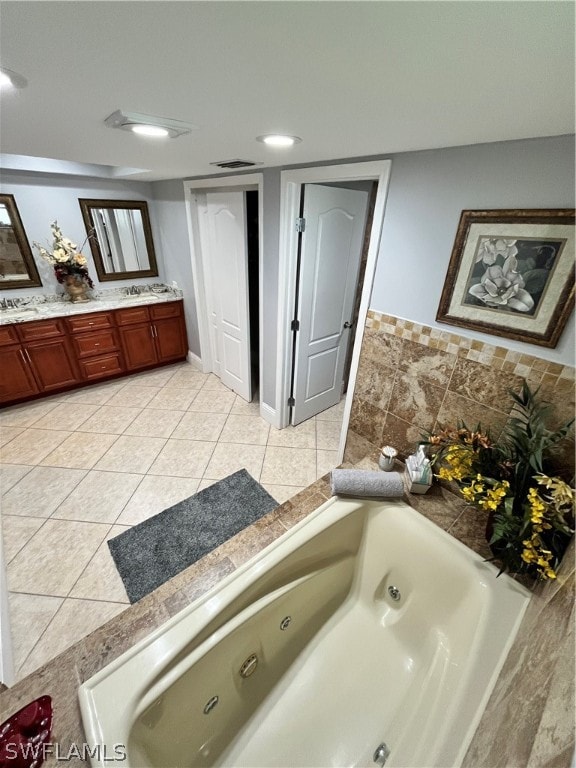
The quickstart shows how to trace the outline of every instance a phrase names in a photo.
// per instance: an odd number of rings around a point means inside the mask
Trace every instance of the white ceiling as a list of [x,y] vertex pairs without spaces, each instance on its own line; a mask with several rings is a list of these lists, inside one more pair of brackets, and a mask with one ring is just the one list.
[[[2,153],[119,167],[116,175],[138,179],[180,178],[219,172],[208,163],[240,157],[272,166],[513,139],[566,134],[574,132],[574,4],[570,2],[430,1],[418,2],[377,0],[362,2],[295,1],[231,2],[160,1],[78,2],[14,2],[3,0],[0,9],[0,64],[28,78],[28,88],[3,96],[0,118]],[[105,127],[103,120],[117,109],[167,117],[192,123],[199,129],[181,138],[156,141]],[[271,131],[299,135],[304,141],[290,150],[275,150],[255,141],[255,137]]]

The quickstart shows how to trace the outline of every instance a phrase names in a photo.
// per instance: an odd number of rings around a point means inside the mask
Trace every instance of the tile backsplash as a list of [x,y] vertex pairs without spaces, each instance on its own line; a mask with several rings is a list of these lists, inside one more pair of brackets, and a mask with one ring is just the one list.
[[[551,427],[565,423],[574,413],[574,368],[471,339],[370,310],[367,319],[353,401],[344,460],[355,461],[385,444],[398,448],[400,459],[413,452],[423,433],[442,425],[455,424],[460,419],[473,428],[479,422],[496,438],[502,430],[513,406],[508,390],[519,391],[524,377],[534,390],[538,386],[541,399],[550,403],[549,423]],[[566,440],[558,452],[555,469],[570,479],[574,476],[574,440]]]

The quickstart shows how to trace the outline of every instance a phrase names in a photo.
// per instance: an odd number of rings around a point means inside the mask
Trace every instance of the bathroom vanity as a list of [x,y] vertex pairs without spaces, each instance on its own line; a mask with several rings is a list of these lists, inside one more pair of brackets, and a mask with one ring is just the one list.
[[61,303],[29,307],[0,313],[0,404],[6,405],[96,382],[186,359],[188,348],[182,300],[171,295],[169,299],[152,294],[109,300],[97,300],[77,306]]

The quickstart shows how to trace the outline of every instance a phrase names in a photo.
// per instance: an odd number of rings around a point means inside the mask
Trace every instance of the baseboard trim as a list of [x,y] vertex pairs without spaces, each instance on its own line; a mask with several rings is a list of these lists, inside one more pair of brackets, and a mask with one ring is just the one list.
[[281,428],[280,421],[280,416],[277,410],[266,404],[261,402],[260,405],[260,416],[266,421],[279,430]]
[[202,372],[203,371],[203,367],[201,358],[194,353],[189,350],[187,354],[187,361],[193,366],[197,369]]

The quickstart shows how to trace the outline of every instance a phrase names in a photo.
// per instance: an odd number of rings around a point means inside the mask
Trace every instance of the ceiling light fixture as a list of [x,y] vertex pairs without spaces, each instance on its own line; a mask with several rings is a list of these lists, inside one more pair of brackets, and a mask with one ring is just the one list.
[[154,137],[168,137],[169,133],[168,129],[162,127],[149,125],[139,124],[134,124],[129,127],[133,132],[142,135]]
[[269,146],[278,147],[290,147],[297,143],[299,143],[303,140],[300,137],[280,134],[268,134],[257,137],[257,141],[262,142]]
[[125,112],[118,110],[105,119],[105,123],[108,127],[116,128],[151,137],[164,138],[168,137],[173,138],[189,133],[197,127],[181,121],[142,114]]
[[15,72],[4,67],[0,67],[0,88],[3,90],[7,90],[13,88],[21,89],[27,86],[28,82],[23,76]]

